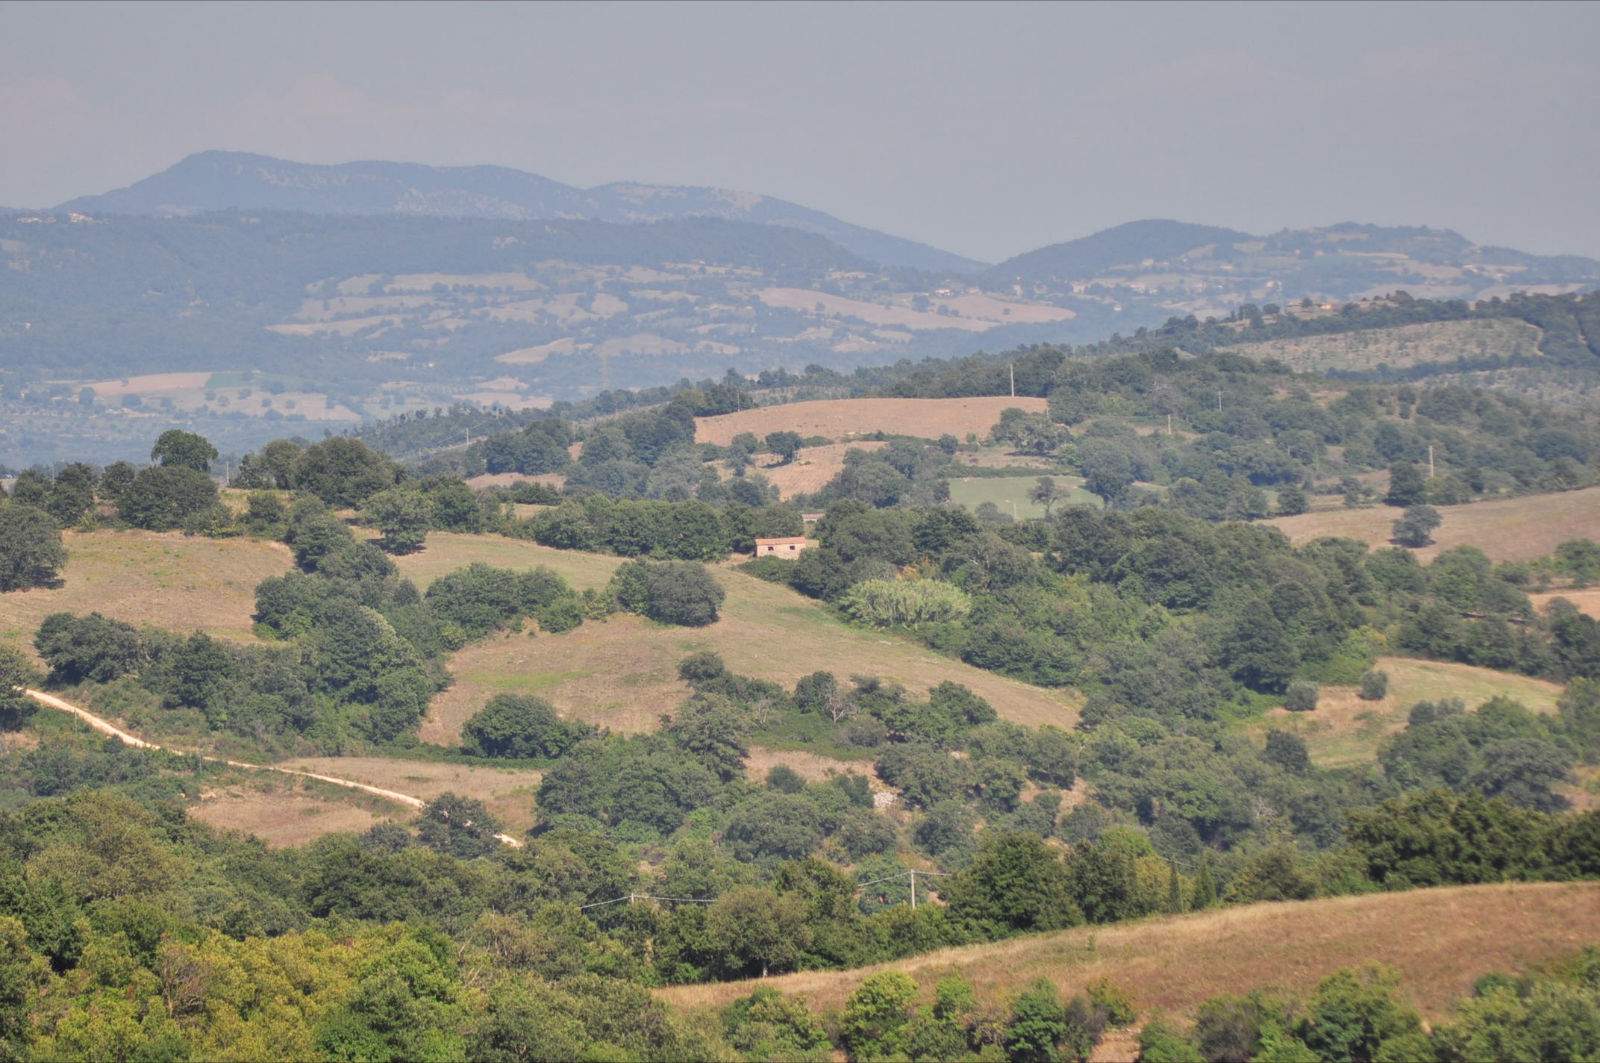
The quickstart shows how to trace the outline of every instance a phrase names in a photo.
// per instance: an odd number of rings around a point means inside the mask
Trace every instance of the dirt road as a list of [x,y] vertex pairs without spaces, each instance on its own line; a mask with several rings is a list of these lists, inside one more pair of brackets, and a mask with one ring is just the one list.
[[[201,754],[191,754],[200,756],[202,760],[248,770],[257,770],[307,778],[371,794],[420,810],[425,807],[426,802],[417,797],[334,776],[268,765],[260,765]],[[126,732],[109,721],[63,699],[42,691],[26,689],[25,694],[41,704],[76,716],[96,731],[115,738],[124,743],[137,748],[159,750],[163,747]],[[497,833],[497,837],[502,843],[521,848],[521,841],[507,835]]]

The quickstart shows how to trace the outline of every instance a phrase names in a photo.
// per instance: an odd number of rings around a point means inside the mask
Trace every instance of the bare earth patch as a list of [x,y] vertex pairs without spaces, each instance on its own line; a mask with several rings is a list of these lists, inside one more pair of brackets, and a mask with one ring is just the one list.
[[1047,977],[1067,995],[1083,992],[1090,983],[1104,977],[1132,991],[1143,1014],[1158,1009],[1192,1020],[1195,1005],[1210,997],[1262,987],[1308,996],[1320,979],[1339,968],[1376,960],[1400,969],[1404,993],[1431,1022],[1446,1018],[1451,1001],[1469,994],[1475,978],[1490,971],[1522,971],[1574,952],[1600,938],[1600,883],[1540,883],[1457,887],[1245,906],[1034,936],[934,952],[878,966],[831,972],[804,972],[751,981],[663,988],[656,994],[680,1007],[722,1006],[762,985],[805,999],[814,1011],[842,1008],[845,997],[871,973],[892,968],[912,975],[927,1000],[937,979],[956,971],[973,983],[981,1000],[995,1000],[1018,993],[1036,977]]
[[1048,404],[1041,398],[1002,396],[941,399],[870,398],[811,401],[768,407],[697,419],[696,441],[726,446],[737,435],[747,431],[761,438],[774,431],[794,431],[805,437],[821,436],[838,441],[879,431],[934,440],[947,433],[963,440],[969,431],[983,437],[999,421],[1002,410],[1013,407],[1030,412],[1043,412]]
[[726,568],[715,573],[727,592],[721,621],[700,629],[659,625],[635,616],[619,615],[558,635],[508,635],[469,646],[451,657],[452,687],[436,697],[421,730],[424,740],[449,744],[459,740],[459,726],[494,694],[503,691],[538,693],[565,715],[630,734],[657,728],[660,714],[672,712],[689,691],[675,673],[681,658],[704,649],[718,653],[732,671],[792,686],[802,677],[818,670],[830,670],[846,682],[851,675],[875,675],[903,685],[917,697],[946,679],[963,684],[992,703],[1000,717],[1033,727],[1047,722],[1068,730],[1075,725],[1081,701],[1076,692],[1035,687],[937,655],[905,637],[848,626],[821,606],[789,590]]
[[87,613],[92,611],[139,626],[146,624],[185,632],[197,629],[237,641],[253,639],[254,588],[264,578],[281,575],[293,566],[290,552],[282,543],[242,539],[217,540],[172,533],[106,530],[63,535],[69,557],[59,587],[0,594],[0,639],[32,654],[31,639],[44,617],[55,612]]
[[[1424,563],[1442,551],[1464,545],[1477,546],[1493,560],[1526,560],[1550,554],[1558,544],[1569,539],[1593,536],[1600,527],[1600,486],[1571,492],[1496,499],[1455,506],[1436,507],[1444,522],[1434,533],[1435,544],[1414,551]],[[1388,547],[1393,523],[1403,512],[1395,506],[1363,509],[1337,509],[1271,519],[1263,523],[1279,528],[1297,545],[1326,535],[1360,540],[1375,549]]]

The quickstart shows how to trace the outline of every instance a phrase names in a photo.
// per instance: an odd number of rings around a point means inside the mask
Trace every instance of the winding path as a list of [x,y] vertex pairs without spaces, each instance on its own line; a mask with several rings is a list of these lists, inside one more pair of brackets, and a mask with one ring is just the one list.
[[[417,797],[339,777],[281,767],[242,762],[220,757],[170,750],[170,752],[199,756],[201,760],[242,769],[264,771],[307,778],[385,798],[417,810],[423,809],[427,802]],[[26,688],[23,693],[43,705],[69,713],[79,718],[95,731],[105,734],[135,748],[161,750],[162,746],[145,740],[121,729],[111,722],[65,700],[45,692]],[[522,842],[508,835],[496,833],[496,838],[504,844],[521,848]]]

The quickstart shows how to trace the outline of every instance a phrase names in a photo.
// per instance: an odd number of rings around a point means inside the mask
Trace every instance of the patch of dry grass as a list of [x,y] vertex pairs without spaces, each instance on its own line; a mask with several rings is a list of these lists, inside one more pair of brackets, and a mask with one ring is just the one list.
[[512,835],[521,834],[534,825],[533,795],[542,779],[542,771],[373,757],[310,757],[285,760],[273,766],[336,776],[429,800],[448,792],[482,801]]
[[[1553,494],[1494,499],[1462,505],[1436,507],[1444,522],[1434,533],[1435,544],[1415,551],[1419,560],[1426,562],[1444,550],[1463,545],[1479,547],[1493,560],[1526,560],[1550,554],[1559,543],[1574,538],[1591,537],[1600,526],[1600,486],[1581,490]],[[1334,509],[1272,519],[1262,523],[1278,527],[1297,545],[1326,535],[1360,540],[1374,549],[1388,546],[1393,522],[1402,515],[1396,506],[1360,509]]]
[[790,974],[761,980],[663,988],[656,995],[681,1007],[723,1006],[763,984],[806,1000],[814,1010],[836,1009],[867,975],[885,969],[903,970],[917,980],[926,999],[938,978],[955,971],[973,983],[981,999],[993,1000],[1019,992],[1036,977],[1050,978],[1066,995],[1081,992],[1092,982],[1104,977],[1133,992],[1142,1013],[1157,1009],[1191,1019],[1197,1003],[1219,994],[1240,994],[1259,986],[1308,995],[1320,979],[1339,968],[1376,960],[1400,969],[1405,993],[1430,1021],[1444,1019],[1453,1000],[1469,994],[1473,980],[1487,971],[1524,971],[1600,940],[1600,883],[1540,883],[1460,887],[1245,906],[1041,935],[941,951],[856,970]]
[[302,846],[329,833],[362,832],[386,818],[348,801],[327,798],[289,784],[266,790],[250,785],[240,785],[205,793],[199,803],[190,806],[187,813],[191,818],[217,828],[235,830],[256,836],[273,848]]
[[794,461],[787,464],[759,468],[759,472],[778,489],[782,499],[789,499],[797,494],[817,492],[844,469],[845,454],[851,450],[874,450],[886,447],[887,443],[879,441],[862,441],[851,443],[834,443],[800,449]]
[[479,561],[498,568],[525,570],[543,565],[557,572],[577,590],[604,587],[614,571],[625,559],[613,556],[553,549],[528,541],[493,535],[475,535],[434,531],[429,533],[424,550],[394,558],[401,574],[425,591],[430,583],[439,577]]
[[291,555],[283,544],[244,539],[215,539],[171,533],[103,530],[85,533],[65,532],[64,539],[69,556],[57,588],[0,593],[0,640],[32,654],[32,638],[43,618],[53,612],[87,613],[93,611],[139,626],[147,624],[180,631],[198,630],[237,641],[253,640],[254,589],[263,578],[281,575],[293,566]]
[[939,399],[871,398],[810,401],[766,407],[697,419],[696,441],[726,446],[734,436],[747,431],[761,438],[774,431],[792,430],[805,437],[820,436],[839,441],[880,431],[934,440],[947,433],[963,440],[969,431],[983,437],[999,421],[1001,411],[1012,406],[1031,412],[1043,412],[1047,404],[1043,398],[1001,396]]
[[744,761],[748,777],[755,782],[762,782],[773,767],[781,765],[791,769],[808,782],[822,782],[835,775],[857,774],[867,776],[874,790],[887,789],[878,777],[871,762],[845,761],[799,750],[773,750],[753,745]]
[[1047,723],[1071,729],[1082,701],[1075,692],[1039,688],[936,655],[906,637],[848,626],[822,606],[787,589],[726,568],[716,574],[728,594],[718,623],[699,629],[658,625],[635,616],[621,615],[558,635],[508,635],[470,646],[451,657],[450,669],[457,682],[435,699],[421,731],[424,740],[449,744],[458,741],[460,725],[492,696],[502,691],[537,692],[565,715],[627,733],[652,730],[661,714],[672,712],[689,690],[675,675],[681,658],[703,649],[718,653],[732,671],[792,686],[803,676],[819,670],[832,671],[843,680],[854,674],[875,675],[901,684],[918,697],[944,680],[962,683],[991,702],[1001,717],[1032,727]]
[[1394,657],[1380,658],[1375,667],[1389,675],[1388,696],[1376,701],[1361,700],[1356,687],[1324,685],[1315,711],[1297,714],[1278,707],[1268,712],[1265,720],[1249,729],[1259,735],[1272,727],[1298,734],[1305,741],[1314,763],[1323,768],[1346,767],[1372,763],[1383,739],[1406,728],[1410,707],[1418,701],[1460,698],[1471,710],[1496,696],[1507,696],[1537,713],[1553,714],[1562,689],[1558,684],[1524,676],[1461,664]]
[[[1564,598],[1573,604],[1581,613],[1594,618],[1600,618],[1600,588],[1589,588],[1585,589],[1570,589],[1530,594],[1529,599],[1536,610],[1543,614],[1550,602],[1557,598]],[[1600,534],[1600,529],[1596,529],[1596,534]]]

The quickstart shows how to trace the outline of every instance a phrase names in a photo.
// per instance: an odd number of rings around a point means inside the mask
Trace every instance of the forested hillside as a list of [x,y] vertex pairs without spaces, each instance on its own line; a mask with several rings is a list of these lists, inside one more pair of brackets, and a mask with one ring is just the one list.
[[[445,447],[465,425],[473,441],[406,467],[359,438],[278,439],[231,462],[203,435],[175,429],[156,436],[145,461],[25,470],[0,501],[0,728],[0,943],[14,959],[6,1044],[37,1056],[539,1057],[736,1058],[1085,1057],[1109,1023],[1141,1019],[1150,1058],[1250,1056],[1264,1043],[1345,1059],[1332,1014],[1356,997],[1389,1016],[1373,1044],[1425,1055],[1503,1035],[1510,990],[1495,981],[1425,1035],[1383,972],[1329,973],[1297,1006],[1256,1001],[1247,1021],[1217,1020],[1235,1004],[1197,1001],[1175,1026],[1153,1017],[1112,980],[1063,998],[1056,984],[1009,985],[989,1000],[949,980],[926,1015],[913,1010],[916,984],[873,973],[826,1022],[800,1002],[758,990],[707,1018],[652,1002],[649,989],[896,961],[937,949],[1222,907],[1459,885],[1599,877],[1600,622],[1567,599],[1600,579],[1600,544],[1581,534],[1505,561],[1487,520],[1461,545],[1420,554],[1440,525],[1492,500],[1552,497],[1590,506],[1600,474],[1600,424],[1591,413],[1481,389],[1311,375],[1219,345],[1201,355],[1145,334],[1095,358],[1047,346],[845,377],[824,369],[756,380],[767,391],[893,386],[910,395],[1020,393],[987,430],[917,437],[859,422],[830,439],[787,428],[782,405],[761,410],[769,429],[698,442],[703,425],[755,402],[738,375],[510,418],[469,409],[391,419],[376,437],[419,451]],[[359,830],[312,829],[283,851],[203,826],[189,812],[247,784],[253,763],[287,766],[309,759],[337,779],[339,762],[387,765],[387,788],[402,796],[423,765],[516,771],[514,830],[479,796],[435,788],[414,810],[309,787],[294,792],[310,809],[361,799]],[[133,567],[74,567],[106,535],[146,545],[162,567],[252,546],[248,587],[211,572],[174,580],[161,616],[121,612]],[[1394,529],[1390,543],[1286,535],[1259,518],[1380,509]],[[1578,364],[1591,296],[1518,301],[1517,317]],[[89,738],[23,692],[39,685],[175,752],[139,751]],[[1585,1017],[1595,1008],[1587,958],[1525,985]],[[1204,336],[1326,327],[1264,308],[1182,331]],[[1393,299],[1356,311],[1412,328],[1457,312]],[[782,473],[826,451],[839,465],[814,491],[782,493]],[[1027,515],[952,497],[988,481],[1029,502]],[[930,426],[910,396],[850,407]],[[796,560],[752,557],[758,537],[805,537]],[[1566,1038],[1564,1021],[1533,1010],[1520,1027]],[[272,1009],[233,985],[280,985]],[[175,551],[188,536],[217,552]]]

